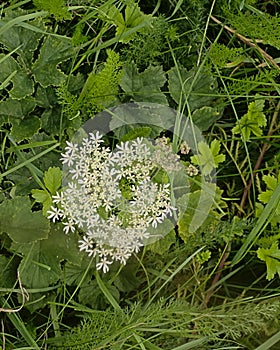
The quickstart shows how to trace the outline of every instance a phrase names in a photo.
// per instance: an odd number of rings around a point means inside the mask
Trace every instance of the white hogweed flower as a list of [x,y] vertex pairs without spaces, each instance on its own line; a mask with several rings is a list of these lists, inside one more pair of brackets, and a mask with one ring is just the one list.
[[[64,226],[63,230],[67,234],[77,229],[83,233],[83,237],[79,242],[79,248],[90,256],[98,256],[96,268],[106,273],[113,262],[117,261],[124,265],[133,253],[137,253],[151,235],[149,229],[154,229],[165,220],[168,216],[172,216],[171,196],[169,184],[163,184],[153,181],[153,175],[158,171],[159,167],[164,168],[158,157],[160,151],[162,163],[166,166],[166,158],[162,156],[164,150],[150,147],[144,142],[142,138],[138,138],[132,141],[122,142],[112,151],[103,145],[102,135],[97,132],[90,133],[88,138],[83,139],[81,145],[68,142],[61,159],[63,164],[67,167],[68,176],[70,180],[62,193],[53,196],[53,202],[57,207],[52,206],[48,218],[54,221],[61,220]],[[173,170],[178,168],[179,162],[175,156],[173,166],[168,166]]]

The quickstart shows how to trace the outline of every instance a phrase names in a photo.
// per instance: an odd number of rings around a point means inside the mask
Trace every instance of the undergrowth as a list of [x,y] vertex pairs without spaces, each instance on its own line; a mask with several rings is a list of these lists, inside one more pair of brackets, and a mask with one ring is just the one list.
[[[226,349],[278,349],[280,340],[279,317],[279,283],[280,269],[279,230],[280,219],[279,128],[279,3],[271,1],[245,0],[154,1],[118,0],[70,1],[14,0],[0,4],[0,137],[1,141],[0,210],[0,287],[1,349],[139,349],[143,350]],[[92,142],[85,139],[83,125],[102,126],[90,135]],[[77,205],[89,228],[95,223],[95,229],[88,233],[77,216]],[[135,246],[121,235],[131,229],[135,239]],[[100,223],[110,225],[112,237],[105,236]],[[69,183],[69,176],[77,177],[84,186]],[[74,163],[77,168],[64,176]],[[151,240],[143,245],[142,236]],[[127,157],[124,164],[120,154]]]

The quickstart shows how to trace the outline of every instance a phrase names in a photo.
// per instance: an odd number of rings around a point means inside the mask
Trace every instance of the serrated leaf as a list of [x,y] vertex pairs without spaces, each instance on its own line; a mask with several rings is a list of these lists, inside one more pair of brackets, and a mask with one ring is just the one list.
[[132,97],[134,101],[141,102],[150,102],[162,104],[167,104],[167,100],[165,96],[161,91],[160,88],[165,84],[166,80],[165,74],[161,66],[150,66],[143,72],[139,73],[136,65],[133,61],[125,66],[120,85],[124,91]]
[[204,106],[200,108],[195,110],[192,115],[192,120],[195,125],[202,131],[205,131],[219,119],[221,115],[216,109],[208,106]]
[[0,116],[4,116],[12,123],[14,122],[14,118],[22,119],[32,111],[33,111],[36,105],[34,99],[31,97],[26,97],[25,99],[19,100],[15,100],[11,98],[6,99],[5,101],[1,101],[0,104]]
[[41,121],[38,117],[34,116],[27,116],[18,123],[13,123],[11,134],[16,142],[20,142],[26,139],[29,139],[33,137],[39,130],[41,126]]
[[43,180],[46,187],[53,196],[60,187],[61,187],[62,179],[62,172],[60,168],[56,167],[51,167],[45,172]]
[[43,214],[46,218],[48,215],[48,209],[49,211],[52,204],[52,199],[50,195],[47,191],[37,189],[33,189],[31,190],[32,196],[37,202],[42,203],[43,207]]
[[26,243],[41,240],[47,237],[50,227],[49,222],[42,214],[42,212],[31,212],[31,203],[27,197],[16,197],[13,199],[4,201],[0,205],[0,232],[6,232],[9,236],[14,242],[22,243]]
[[62,84],[67,76],[60,70],[59,71],[58,65],[73,56],[74,53],[71,42],[68,38],[61,37],[47,36],[44,43],[41,48],[39,56],[32,68],[32,71],[35,77],[36,81],[40,83],[43,87],[47,87],[51,85],[57,86]]
[[267,274],[266,278],[269,280],[273,279],[277,272],[280,278],[280,249],[279,251],[277,242],[274,242],[271,246],[271,247],[267,249],[263,248],[259,248],[257,251],[257,255],[260,260],[265,261],[267,269]]
[[61,277],[62,270],[61,269],[61,261],[66,260],[71,262],[74,264],[79,264],[81,259],[77,246],[77,239],[76,235],[65,235],[60,225],[52,225],[51,231],[47,239],[31,243],[23,244],[13,244],[12,248],[23,255],[23,258],[19,268],[22,283],[29,288],[39,288],[46,287],[58,281]]
[[248,112],[240,118],[239,122],[232,130],[233,134],[237,134],[242,133],[244,140],[247,141],[250,139],[251,133],[258,137],[262,135],[262,130],[261,128],[265,126],[267,122],[266,117],[263,111],[265,100],[261,99],[256,99],[255,101],[250,103],[248,107]]
[[193,68],[189,71],[184,67],[179,65],[177,69],[177,67],[172,67],[168,74],[169,79],[168,80],[169,91],[171,96],[177,104],[187,104],[191,112],[202,107],[206,106],[210,106],[217,101],[217,82],[213,75],[212,75],[205,69],[198,70],[197,68]]
[[[263,192],[258,195],[258,198],[262,203],[267,204],[272,196],[276,188],[280,182],[280,172],[277,178],[271,175],[265,175],[263,176],[263,180],[265,183],[267,187],[266,191]],[[280,202],[279,204],[276,208],[276,216],[279,215],[280,215]]]
[[218,167],[219,163],[223,162],[225,160],[225,156],[223,155],[219,155],[220,147],[220,141],[216,140],[213,140],[210,145],[210,149],[209,146],[204,142],[199,142],[198,146],[199,154],[191,157],[191,162],[192,160],[193,164],[198,165],[202,168],[202,173],[205,175],[209,175],[214,169]]
[[[116,27],[116,34],[121,36],[126,32],[131,29],[136,27],[142,23],[145,25],[145,23],[149,24],[152,19],[152,17],[143,13],[137,3],[132,3],[127,5],[125,9],[125,17],[123,17],[122,13],[117,9],[115,5],[111,6],[110,7],[107,15],[110,20]],[[133,37],[134,33],[124,38],[120,37],[119,41],[125,43],[129,42]]]
[[[27,27],[14,25],[0,35],[0,41],[10,52],[16,49],[16,54],[18,54],[20,60],[24,61],[24,65],[29,68],[31,65],[34,53],[38,46],[39,42],[43,35],[44,27],[42,19],[36,19],[25,23],[29,25],[28,29]],[[15,18],[28,13],[29,12],[18,9],[9,11],[10,10],[5,11],[5,18],[2,17],[0,23],[0,28]]]
[[174,230],[172,229],[169,233],[162,238],[158,240],[151,244],[147,245],[146,249],[158,254],[161,255],[165,254],[170,248],[172,244],[174,244],[176,240],[176,234]]
[[10,92],[10,96],[16,99],[21,99],[27,96],[32,94],[34,90],[33,81],[27,73],[27,71],[22,69],[16,61],[10,56],[5,56],[4,54],[0,54],[1,65],[0,76],[0,81],[2,82],[11,77],[10,80],[12,82],[13,86]]

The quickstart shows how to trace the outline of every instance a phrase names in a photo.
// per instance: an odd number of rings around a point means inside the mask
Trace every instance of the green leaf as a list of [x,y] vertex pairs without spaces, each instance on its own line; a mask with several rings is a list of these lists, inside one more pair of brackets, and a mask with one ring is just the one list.
[[263,248],[259,248],[257,251],[257,255],[260,260],[265,261],[267,268],[267,277],[265,277],[269,280],[273,279],[277,272],[280,278],[280,249],[279,251],[277,242],[274,242],[271,246],[271,247],[267,249]]
[[32,68],[32,71],[35,77],[36,81],[40,83],[44,87],[48,86],[53,85],[57,86],[62,84],[66,80],[66,75],[57,67],[59,64],[72,57],[74,53],[72,46],[71,40],[65,37],[47,36],[44,42],[40,51],[39,57],[34,64]]
[[217,98],[217,82],[213,75],[205,69],[201,69],[193,68],[188,71],[184,66],[172,67],[168,74],[169,79],[168,80],[169,91],[171,96],[177,104],[188,105],[190,110],[193,111],[202,107],[210,106],[216,102]]
[[60,168],[56,167],[51,167],[45,172],[43,180],[46,187],[53,196],[60,187],[61,187],[62,181],[62,172]]
[[217,110],[218,109],[214,108],[208,106],[204,106],[200,108],[195,110],[192,114],[192,121],[201,131],[205,131],[219,119],[221,115]]
[[20,142],[26,139],[29,139],[33,137],[39,130],[41,126],[41,121],[38,117],[34,116],[27,116],[18,123],[13,123],[11,134],[11,135],[14,139],[16,142]]
[[4,201],[0,205],[0,232],[6,232],[14,242],[22,243],[26,243],[41,240],[47,237],[50,228],[49,221],[42,214],[42,212],[31,212],[31,203],[27,197],[16,197],[13,199]]
[[17,100],[10,98],[0,102],[0,116],[5,116],[9,122],[13,123],[14,122],[14,118],[22,119],[32,111],[33,111],[36,105],[34,99],[30,97],[26,97],[25,99]]
[[218,167],[219,163],[224,162],[225,160],[225,156],[219,154],[220,148],[220,141],[216,140],[213,140],[210,145],[210,149],[209,146],[204,142],[199,142],[198,146],[199,154],[191,157],[191,162],[192,160],[193,164],[198,165],[202,168],[202,173],[205,175],[209,175],[214,169]]
[[[41,19],[36,19],[27,21],[24,23],[29,25],[29,28],[19,25],[13,25],[7,30],[1,33],[0,38],[0,42],[6,47],[9,52],[16,50],[16,52],[19,56],[18,62],[24,62],[24,67],[30,68],[31,66],[34,53],[38,47],[40,40],[43,36],[43,32],[45,28]],[[5,17],[2,17],[0,21],[0,28],[5,25],[12,20],[27,13],[28,12],[19,9],[10,11],[9,10],[5,11]]]
[[[262,203],[267,204],[272,196],[277,187],[280,182],[280,172],[277,179],[275,176],[269,175],[264,175],[263,178],[262,178],[265,183],[267,187],[267,190],[263,192],[258,195],[258,198]],[[280,202],[279,204],[276,208],[276,215],[280,215]]]
[[[116,27],[116,34],[121,36],[131,29],[132,29],[142,24],[145,25],[145,21],[148,25],[152,19],[151,15],[147,15],[142,12],[138,4],[132,2],[126,6],[125,11],[125,17],[123,17],[122,13],[117,9],[115,5],[112,6],[111,5],[107,15],[110,20]],[[133,37],[135,33],[132,34],[124,38],[120,37],[119,41],[125,43],[129,42]]]
[[15,284],[17,277],[17,273],[18,259],[14,258],[9,258],[3,255],[0,255],[0,272],[1,270],[0,279],[0,284],[1,288],[13,288]]
[[34,5],[40,9],[40,10],[44,10],[49,12],[50,15],[54,15],[57,20],[67,20],[71,19],[71,14],[68,10],[65,4],[64,0],[47,0],[49,1],[41,0],[33,0]]
[[61,277],[62,272],[61,267],[61,261],[66,260],[74,264],[80,264],[81,258],[77,245],[77,235],[64,235],[61,225],[52,225],[50,234],[47,239],[27,244],[13,244],[11,249],[15,250],[23,255],[22,263],[20,263],[19,270],[22,282],[26,286],[30,288],[39,288],[46,287],[58,281]]
[[165,84],[166,80],[165,74],[161,66],[150,66],[143,72],[139,73],[136,65],[133,61],[124,67],[124,72],[121,81],[120,85],[125,92],[132,97],[134,101],[141,102],[149,102],[163,104],[167,104],[167,100],[165,95],[160,91],[161,87]]
[[31,78],[28,74],[26,69],[22,69],[16,61],[10,56],[5,56],[4,54],[0,54],[1,65],[0,76],[0,81],[2,82],[9,78],[13,85],[12,89],[10,91],[10,96],[16,99],[22,99],[27,96],[32,94],[34,90],[34,86],[33,82]]
[[37,202],[42,203],[43,207],[43,209],[42,211],[44,216],[47,217],[48,215],[47,211],[48,212],[49,211],[52,204],[52,200],[51,196],[47,191],[43,190],[35,189],[33,189],[31,190],[32,196],[36,201]]
[[170,248],[172,244],[174,244],[176,240],[176,234],[174,230],[172,229],[169,233],[162,238],[151,244],[147,245],[147,247],[146,249],[158,254],[161,255],[165,254]]
[[266,117],[263,111],[265,100],[263,99],[257,99],[256,95],[256,100],[250,103],[248,107],[248,112],[244,115],[241,118],[237,124],[232,130],[233,134],[237,134],[242,133],[244,140],[247,141],[250,139],[251,133],[258,137],[262,135],[262,131],[261,127],[265,126],[267,122]]

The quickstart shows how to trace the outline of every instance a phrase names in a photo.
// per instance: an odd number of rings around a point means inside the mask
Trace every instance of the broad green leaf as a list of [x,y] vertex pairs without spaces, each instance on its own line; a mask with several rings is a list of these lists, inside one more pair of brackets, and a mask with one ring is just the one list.
[[42,212],[31,212],[31,203],[27,197],[16,197],[13,199],[4,201],[0,205],[0,232],[6,232],[9,236],[14,242],[23,243],[27,243],[35,241],[41,240],[47,237],[50,227],[49,222],[42,214]]
[[61,21],[63,20],[67,20],[71,19],[71,13],[69,12],[64,0],[47,0],[49,1],[41,0],[33,0],[34,5],[40,9],[41,10],[48,11],[50,15],[54,15],[56,19]]
[[117,276],[114,281],[114,285],[118,288],[119,291],[126,293],[128,293],[132,291],[137,289],[139,287],[141,283],[141,279],[136,277],[137,271],[137,269],[134,263],[130,260],[128,264],[124,266],[120,272]]
[[174,230],[172,229],[169,233],[162,238],[158,240],[151,244],[147,245],[147,247],[146,249],[158,254],[161,255],[165,254],[170,248],[172,244],[174,244],[176,240],[176,234]]
[[45,40],[41,48],[39,56],[32,68],[32,71],[35,77],[36,81],[40,83],[44,87],[48,86],[53,85],[57,86],[62,84],[67,76],[58,68],[59,64],[72,57],[74,53],[71,42],[72,41],[65,37],[60,37],[48,36]]
[[28,116],[23,119],[18,123],[13,123],[11,134],[11,135],[14,139],[16,142],[20,142],[26,139],[29,139],[33,137],[39,130],[41,126],[41,121],[38,117],[34,116]]
[[16,99],[21,99],[27,96],[32,94],[34,90],[34,86],[33,82],[31,78],[28,74],[26,69],[22,69],[16,61],[10,56],[5,56],[4,54],[0,54],[1,63],[0,78],[1,82],[5,81],[10,76],[10,80],[13,85],[10,91],[10,96]]
[[[142,12],[138,5],[138,4],[132,2],[126,6],[125,11],[125,17],[123,17],[122,13],[117,9],[115,5],[111,6],[108,12],[107,16],[110,21],[116,26],[116,34],[121,36],[126,32],[136,27],[142,23],[145,24],[146,22],[148,26],[152,19],[151,15],[147,15]],[[134,32],[132,35],[127,36],[124,38],[120,37],[119,41],[125,43],[129,42],[133,37]]]
[[[97,282],[96,280],[92,280],[87,283],[83,284],[82,285],[80,289],[78,297],[81,304],[90,306],[91,308],[99,310],[104,309],[108,307],[108,301],[107,299],[99,287]],[[116,287],[111,284],[110,284],[105,281],[103,281],[103,282],[110,293],[115,299],[115,300],[119,301],[120,297],[120,294]]]
[[26,97],[25,99],[17,100],[10,98],[0,102],[0,116],[5,116],[12,124],[14,120],[14,118],[22,119],[32,111],[36,107],[35,102],[33,98],[31,97]]
[[35,189],[33,189],[31,190],[32,196],[36,201],[37,202],[42,203],[43,207],[42,211],[44,216],[47,217],[48,215],[47,211],[48,212],[49,211],[52,204],[52,200],[51,196],[47,191],[43,190]]
[[31,243],[23,244],[13,244],[11,249],[15,250],[23,255],[22,261],[19,267],[20,276],[23,284],[29,288],[39,288],[46,287],[58,281],[62,277],[61,262],[65,260],[72,262],[74,264],[80,264],[81,256],[77,247],[77,235],[64,235],[61,225],[52,225],[50,234],[47,239]]
[[45,172],[43,180],[46,187],[53,196],[60,187],[61,187],[62,179],[62,172],[60,168],[56,167],[51,167]]
[[195,110],[192,114],[192,120],[193,122],[201,131],[205,131],[219,119],[221,115],[215,108],[205,106]]
[[205,69],[201,69],[193,68],[189,71],[184,67],[179,65],[178,67],[174,67],[169,71],[168,76],[169,77],[168,81],[169,91],[171,96],[178,105],[181,102],[182,105],[187,104],[191,112],[202,107],[211,106],[216,103],[217,97],[217,82],[213,75]]
[[17,267],[19,262],[17,258],[9,258],[3,255],[0,255],[0,272],[1,270],[0,279],[0,284],[1,288],[13,288],[15,284],[17,277]]
[[217,228],[219,221],[222,215],[214,210],[214,202],[219,203],[221,195],[221,192],[216,189],[214,184],[207,184],[203,190],[197,190],[188,194],[184,195],[178,200],[177,205],[179,209],[178,230],[179,236],[187,243],[189,237],[194,234],[200,234],[206,229],[209,234]]
[[143,72],[139,73],[136,65],[133,61],[124,67],[124,72],[121,81],[120,85],[125,92],[132,97],[134,101],[141,102],[150,102],[162,104],[167,104],[167,100],[165,96],[161,91],[160,88],[165,84],[166,80],[165,74],[161,66],[150,66]]
[[216,140],[213,140],[210,145],[210,149],[209,146],[204,142],[200,142],[198,145],[199,154],[191,157],[191,161],[196,165],[200,166],[202,170],[201,170],[204,175],[209,175],[214,169],[218,167],[219,163],[224,162],[225,158],[225,156],[219,154],[220,148],[220,141]]
[[[24,62],[24,66],[29,68],[31,66],[34,53],[38,47],[40,39],[42,38],[43,34],[42,32],[45,28],[43,24],[43,21],[39,19],[34,19],[36,20],[25,21],[30,25],[30,29],[19,25],[14,25],[0,35],[0,41],[10,52],[16,49],[16,52],[19,56],[18,62]],[[5,17],[2,17],[0,21],[0,28],[7,24],[8,22],[25,14],[28,12],[16,8],[16,10],[9,11],[9,10],[5,12]],[[30,30],[33,26],[34,30]]]
[[262,130],[261,128],[265,126],[267,122],[266,117],[263,111],[265,100],[263,99],[256,99],[255,101],[250,103],[248,107],[248,112],[244,115],[241,118],[237,124],[232,130],[233,134],[238,134],[242,133],[245,141],[247,141],[250,139],[251,133],[258,137],[262,135]]
[[271,247],[267,249],[263,248],[259,248],[257,251],[257,255],[260,260],[265,261],[267,268],[267,277],[265,277],[269,280],[273,279],[277,272],[280,278],[280,249],[279,251],[277,242],[274,242],[271,246]]

